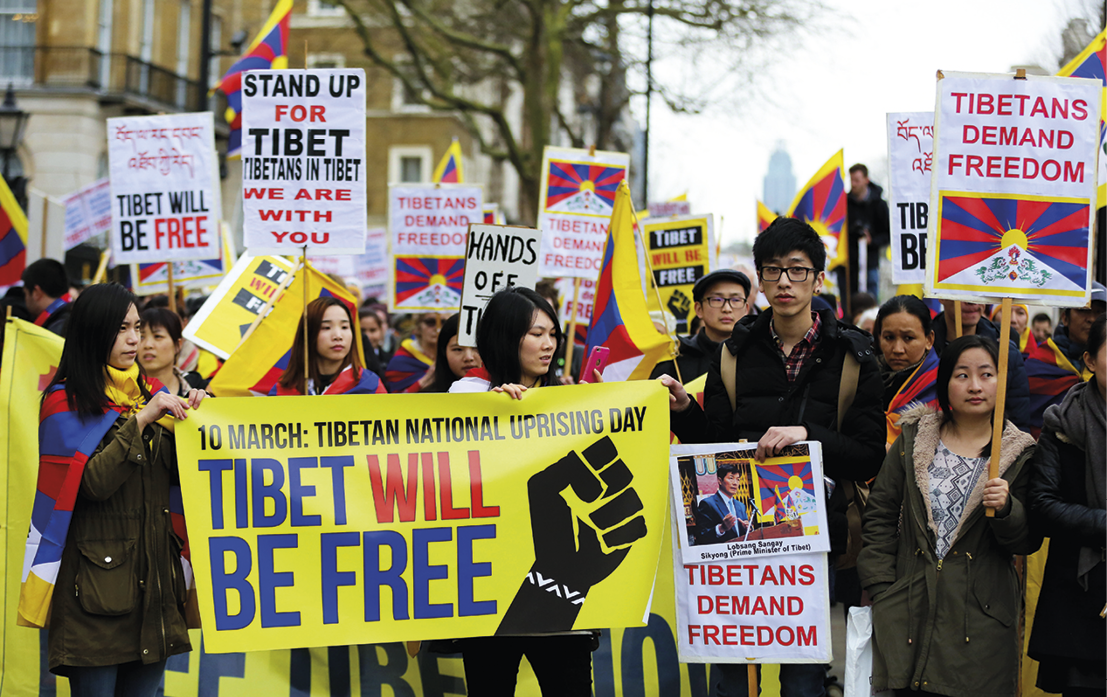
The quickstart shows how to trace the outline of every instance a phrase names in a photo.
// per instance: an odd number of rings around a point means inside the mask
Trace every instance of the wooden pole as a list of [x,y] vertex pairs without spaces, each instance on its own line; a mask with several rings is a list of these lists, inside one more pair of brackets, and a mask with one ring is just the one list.
[[107,266],[111,257],[111,250],[109,249],[104,251],[101,255],[100,261],[95,275],[90,284],[97,284],[103,282],[105,275],[106,277]]
[[167,282],[168,306],[170,311],[176,313],[177,311],[177,306],[173,272],[174,264],[171,260],[167,264]]
[[961,301],[954,301],[954,308],[955,330],[955,338],[959,338],[963,335],[962,308]]
[[747,668],[748,674],[748,693],[749,697],[757,697],[759,694],[758,678],[757,673],[757,668],[756,664],[748,664]]
[[311,356],[307,316],[308,301],[309,295],[306,251],[307,247],[305,244],[302,249],[301,263],[305,271],[303,279],[303,321],[304,331],[303,335],[304,341],[304,376],[305,380],[302,394],[306,395],[308,387],[307,383],[310,377],[310,354]]
[[[998,472],[1001,455],[1001,442],[1004,424],[1004,413],[1007,379],[1012,307],[1012,299],[1003,297],[1001,308],[1002,318],[999,339],[999,360],[997,380],[996,402],[994,410],[992,444],[988,475],[989,479],[993,479],[999,476]],[[994,508],[986,508],[986,517],[994,517],[996,512]]]
[[573,279],[573,299],[570,308],[570,318],[568,332],[568,339],[566,343],[565,354],[565,371],[571,378],[572,374],[572,359],[574,351],[575,339],[575,334],[577,323],[577,308],[581,283],[581,279],[577,277]]

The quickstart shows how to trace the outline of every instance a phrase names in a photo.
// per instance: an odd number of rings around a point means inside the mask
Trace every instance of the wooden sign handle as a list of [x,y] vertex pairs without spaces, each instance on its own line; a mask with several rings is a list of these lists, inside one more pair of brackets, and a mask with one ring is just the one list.
[[[996,401],[994,410],[992,444],[988,473],[988,478],[993,479],[999,476],[998,472],[1001,455],[1001,443],[1003,430],[1009,356],[1009,347],[1011,323],[1012,303],[1011,298],[1003,298],[1001,306],[1002,317],[998,345],[999,363],[998,367]],[[987,508],[985,513],[987,517],[995,517],[995,509]]]
[[577,327],[577,307],[581,284],[581,280],[578,276],[573,279],[573,299],[570,308],[570,317],[565,352],[565,365],[564,370],[566,375],[572,376],[572,359],[574,351],[576,327]]

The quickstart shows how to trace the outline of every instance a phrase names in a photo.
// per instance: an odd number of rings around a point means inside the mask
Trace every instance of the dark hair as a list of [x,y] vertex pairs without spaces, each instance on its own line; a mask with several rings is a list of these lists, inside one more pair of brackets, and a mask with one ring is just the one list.
[[447,347],[450,340],[458,334],[459,326],[459,314],[454,314],[443,323],[438,335],[437,343],[433,386],[430,391],[443,393],[448,392],[453,383],[458,379],[453,373],[449,365]]
[[69,281],[65,268],[62,263],[54,259],[42,258],[27,266],[23,272],[21,277],[24,287],[30,292],[36,285],[47,295],[53,298],[58,298],[66,294],[69,290]]
[[808,256],[817,272],[824,272],[826,261],[826,247],[813,228],[802,220],[782,216],[777,218],[762,232],[754,239],[753,250],[755,265],[759,272],[762,266],[769,260],[782,257],[793,251],[800,251]]
[[[494,294],[485,309],[479,324],[477,334],[478,349],[485,368],[489,374],[491,386],[495,387],[508,383],[518,383],[523,376],[519,357],[520,344],[532,326],[535,311],[541,311],[548,315],[553,324],[556,344],[555,355],[559,352],[564,340],[557,313],[546,299],[531,289],[520,287],[511,287]],[[553,370],[547,372],[540,384],[548,384],[553,378]]]
[[869,172],[867,166],[860,163],[858,163],[851,166],[848,170],[850,174],[860,171],[866,178],[869,176]]
[[1044,313],[1038,313],[1032,318],[1031,323],[1032,324],[1043,321],[1049,322],[1052,327],[1052,318],[1048,314]]
[[738,472],[738,468],[736,464],[728,462],[718,465],[716,475],[718,479],[724,479],[729,474]]
[[356,336],[359,329],[351,314],[350,309],[338,298],[331,296],[317,298],[309,303],[298,324],[287,366],[278,381],[281,386],[290,389],[298,389],[301,394],[307,394],[304,372],[304,322],[306,316],[309,339],[307,348],[310,353],[309,373],[311,379],[316,385],[320,384],[321,376],[318,366],[317,340],[326,311],[331,307],[341,307],[349,320],[351,329],[351,344],[350,349],[340,365],[339,373],[348,366],[353,365],[358,378],[363,367],[360,353],[357,349]]
[[1105,323],[1107,323],[1107,314],[1100,314],[1093,322],[1089,331],[1088,339],[1086,347],[1086,351],[1094,358],[1105,343]]
[[[73,304],[68,321],[67,336],[56,373],[44,393],[43,399],[55,385],[64,383],[69,407],[83,417],[101,415],[108,404],[105,394],[107,363],[129,309],[133,305],[137,306],[136,296],[121,285],[112,283],[93,285],[83,291]],[[144,384],[139,381],[144,395],[149,396]]]
[[880,306],[875,297],[866,292],[855,292],[850,297],[850,309],[853,316],[855,317],[869,309]]
[[158,307],[149,307],[140,313],[142,325],[151,329],[160,328],[164,329],[169,335],[172,341],[176,344],[182,337],[182,323],[180,317],[175,313],[166,308]]
[[875,343],[879,348],[879,339],[884,319],[892,315],[900,313],[907,313],[916,317],[920,322],[924,337],[928,335],[933,331],[930,310],[922,300],[912,295],[898,295],[888,300],[881,306],[874,324],[873,334],[878,339]]
[[[997,380],[999,362],[998,345],[996,341],[990,338],[977,335],[965,335],[950,342],[946,347],[940,357],[936,380],[937,399],[943,415],[943,423],[951,421],[953,417],[949,396],[949,384],[962,354],[969,349],[981,348],[988,353],[997,369]],[[991,442],[989,442],[981,452],[980,457],[985,457],[990,454]]]

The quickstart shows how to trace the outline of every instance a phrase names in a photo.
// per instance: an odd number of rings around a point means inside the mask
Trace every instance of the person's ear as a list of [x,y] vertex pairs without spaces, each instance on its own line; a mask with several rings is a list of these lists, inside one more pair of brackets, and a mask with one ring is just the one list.
[[818,294],[822,291],[825,279],[825,272],[821,271],[816,275],[815,282],[813,288],[813,294]]
[[932,349],[935,341],[935,333],[932,329],[925,337],[927,350]]

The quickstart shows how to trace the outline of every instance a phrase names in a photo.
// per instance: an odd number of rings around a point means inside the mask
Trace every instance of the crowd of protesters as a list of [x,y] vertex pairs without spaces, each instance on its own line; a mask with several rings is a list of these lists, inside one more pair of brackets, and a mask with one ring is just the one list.
[[[1107,681],[1107,632],[1101,614],[1107,594],[1107,505],[1105,289],[1096,283],[1088,308],[1064,308],[1054,329],[1051,317],[1016,304],[1010,336],[1001,336],[999,315],[982,304],[942,302],[939,310],[915,296],[899,295],[878,304],[872,294],[853,297],[848,319],[822,293],[828,257],[818,234],[803,221],[779,217],[753,244],[755,277],[728,268],[702,276],[692,290],[698,330],[680,338],[673,360],[658,364],[653,375],[670,391],[671,429],[684,443],[754,442],[761,461],[804,439],[822,443],[831,546],[828,585],[832,599],[846,607],[872,604],[874,635],[873,687],[908,694],[1016,694],[1022,588],[1013,560],[1053,538],[1028,654],[1041,662],[1038,686],[1067,695],[1102,695]],[[141,301],[119,285],[71,286],[61,263],[45,258],[26,267],[22,286],[3,299],[10,313],[67,338],[58,372],[44,394],[43,415],[62,407],[84,421],[107,424],[85,467],[59,572],[59,584],[100,568],[82,561],[98,543],[127,536],[149,553],[133,573],[144,588],[181,571],[167,524],[142,525],[167,502],[175,474],[172,424],[200,406],[219,360],[186,341],[181,334],[201,298],[179,303],[174,313],[163,295]],[[456,313],[391,314],[373,297],[361,303],[357,316],[335,297],[313,300],[299,321],[289,363],[270,395],[502,392],[521,400],[527,390],[579,380],[564,360],[565,338],[551,282],[533,289],[509,289],[493,296],[477,329],[477,347],[460,346]],[[171,581],[153,605],[103,587],[100,593],[55,595],[49,646],[50,669],[71,678],[75,694],[107,694],[105,685],[130,686],[118,694],[150,694],[169,655],[189,650],[183,598]],[[531,636],[464,639],[447,645],[463,656],[470,694],[514,695],[518,663],[526,655],[546,695],[591,695],[592,632]],[[784,664],[779,671],[782,697],[820,697],[832,682],[822,664]],[[749,682],[741,664],[722,664],[712,669],[712,695],[747,695]],[[988,475],[1002,352],[1007,354],[1007,371],[998,477]],[[153,621],[173,629],[158,656],[139,653],[141,639]],[[701,402],[683,386],[706,375]],[[880,231],[868,231],[866,243],[881,240]]]

